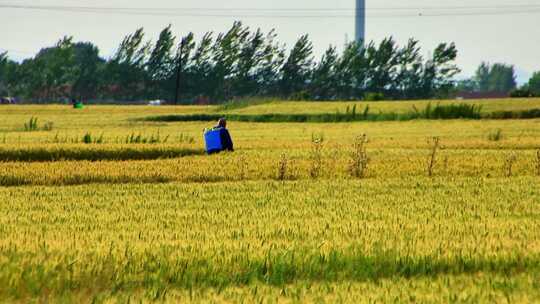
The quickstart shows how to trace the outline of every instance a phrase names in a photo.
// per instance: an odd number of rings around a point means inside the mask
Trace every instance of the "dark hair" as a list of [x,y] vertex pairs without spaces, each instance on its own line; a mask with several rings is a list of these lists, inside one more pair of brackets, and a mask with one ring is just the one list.
[[221,127],[226,127],[226,125],[227,123],[225,118],[220,118],[218,121],[218,126]]

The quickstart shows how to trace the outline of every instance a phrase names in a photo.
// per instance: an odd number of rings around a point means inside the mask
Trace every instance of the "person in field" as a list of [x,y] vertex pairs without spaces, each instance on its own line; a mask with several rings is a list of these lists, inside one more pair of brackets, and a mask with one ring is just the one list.
[[227,128],[226,129],[227,125],[226,119],[223,118],[219,119],[217,124],[214,128],[214,129],[222,131],[220,133],[223,150],[224,151],[229,151],[233,152],[234,150],[233,142],[229,132]]

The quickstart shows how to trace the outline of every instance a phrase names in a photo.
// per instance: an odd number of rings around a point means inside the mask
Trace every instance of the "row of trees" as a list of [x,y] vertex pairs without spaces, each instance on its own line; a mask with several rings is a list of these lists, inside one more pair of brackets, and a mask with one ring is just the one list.
[[519,87],[517,85],[515,69],[513,65],[498,63],[490,64],[483,61],[477,69],[474,77],[458,82],[456,87],[456,91],[460,91],[486,93],[494,93],[509,94],[514,97],[531,97],[536,96],[540,97],[540,71],[534,73],[528,82]]
[[514,66],[502,63],[491,64],[484,62],[482,62],[476,71],[475,76],[469,79],[464,80],[460,82],[457,87],[457,91],[462,91],[486,93],[502,93],[507,94],[516,88],[516,79]]
[[320,60],[314,60],[313,46],[307,35],[301,36],[289,50],[277,41],[275,32],[264,33],[260,30],[253,31],[237,21],[228,32],[219,34],[206,33],[197,42],[192,32],[177,40],[169,26],[164,29],[155,43],[146,40],[142,28],[125,37],[114,56],[108,59],[100,58],[98,47],[88,42],[74,42],[71,37],[62,38],[55,46],[42,49],[35,57],[19,63],[8,60],[6,53],[0,56],[0,93],[37,101],[49,101],[64,97],[107,100],[176,99],[176,86],[180,88],[180,101],[208,100],[218,102],[241,96],[271,96],[295,99],[360,99],[371,96],[382,96],[402,99],[429,98],[447,95],[454,87],[453,77],[460,71],[454,63],[457,55],[456,45],[443,43],[436,48],[430,58],[423,58],[418,41],[411,39],[406,45],[399,47],[391,37],[377,44],[372,42],[367,44],[348,43],[340,53],[334,46],[328,48]]
[[539,96],[540,98],[540,71],[534,73],[527,84],[525,84],[524,89],[529,91],[535,96]]
[[512,91],[511,95],[514,97],[540,97],[540,71],[534,73],[533,74],[528,82],[523,85],[519,88]]

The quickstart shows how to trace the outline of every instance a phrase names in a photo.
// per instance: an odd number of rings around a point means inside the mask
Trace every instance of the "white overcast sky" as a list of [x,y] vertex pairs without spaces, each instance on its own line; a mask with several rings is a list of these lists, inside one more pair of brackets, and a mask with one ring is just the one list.
[[[0,7],[0,50],[8,50],[12,58],[19,60],[34,55],[41,47],[53,45],[63,35],[72,35],[78,41],[92,41],[100,47],[102,57],[110,56],[125,35],[142,26],[150,37],[155,39],[163,27],[172,24],[174,32],[179,36],[191,31],[199,35],[207,31],[221,32],[229,28],[233,21],[240,20],[253,28],[260,27],[265,30],[276,28],[280,40],[290,46],[299,35],[308,33],[315,45],[316,54],[320,55],[330,44],[342,46],[346,39],[354,38],[354,20],[352,11],[320,12],[307,11],[311,9],[354,9],[355,0],[196,0],[155,0],[151,1],[135,0],[0,0],[0,5],[12,4],[19,5],[48,5],[149,8],[197,8],[220,9],[242,8],[265,9],[300,9],[293,12],[274,12],[273,14],[314,15],[321,14],[321,18],[274,18],[244,17],[249,14],[272,14],[263,10],[252,12],[235,12],[224,10],[194,12],[198,14],[230,15],[223,17],[166,15],[162,16],[130,15],[31,10]],[[412,37],[421,41],[425,56],[440,42],[455,42],[459,50],[458,64],[463,70],[462,77],[471,76],[481,61],[512,63],[516,66],[520,82],[526,81],[532,72],[540,70],[540,0],[455,0],[451,1],[435,0],[367,0],[367,39],[378,41],[387,36],[393,36],[402,44]],[[398,10],[404,7],[415,8],[410,11]],[[342,15],[336,19],[327,15]],[[455,14],[451,16],[440,16],[449,13]],[[455,9],[460,6],[467,7],[460,10]],[[434,11],[425,8],[441,8]],[[425,16],[433,13],[439,16]]]

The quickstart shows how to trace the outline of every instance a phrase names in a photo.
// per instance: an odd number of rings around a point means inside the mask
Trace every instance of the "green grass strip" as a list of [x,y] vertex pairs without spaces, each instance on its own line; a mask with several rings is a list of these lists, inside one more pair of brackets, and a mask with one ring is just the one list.
[[61,294],[87,288],[103,290],[128,290],[142,288],[222,288],[230,286],[243,286],[258,282],[277,286],[281,286],[299,281],[376,281],[388,278],[432,277],[446,274],[455,275],[481,273],[487,273],[509,275],[513,273],[538,273],[540,269],[540,256],[496,256],[491,257],[461,256],[446,258],[431,256],[405,256],[390,252],[381,252],[373,254],[365,254],[359,251],[337,251],[323,252],[301,251],[269,252],[261,256],[250,256],[246,253],[234,256],[194,257],[186,257],[176,256],[174,250],[156,248],[153,252],[134,253],[127,249],[122,253],[96,254],[89,252],[85,255],[71,256],[56,252],[22,252],[15,250],[5,250],[0,266],[0,296],[18,298],[29,296],[38,296],[46,291],[53,294]]
[[150,160],[176,158],[194,155],[204,155],[203,149],[194,149],[167,147],[166,148],[158,147],[145,148],[129,147],[130,148],[120,147],[104,148],[100,147],[82,148],[65,148],[59,147],[57,148],[16,148],[0,149],[0,161],[5,162],[44,162],[67,161],[116,161],[139,160]]
[[439,106],[416,112],[401,113],[389,112],[371,113],[367,110],[362,113],[340,113],[308,114],[203,114],[181,115],[173,115],[153,116],[145,118],[146,121],[159,122],[186,122],[201,121],[206,122],[215,121],[221,118],[225,118],[230,121],[261,123],[335,123],[348,122],[371,121],[407,121],[419,119],[434,120],[467,119],[529,119],[540,118],[540,109],[535,109],[519,111],[503,111],[488,113],[480,113],[480,107],[473,105],[451,105],[447,106]]

